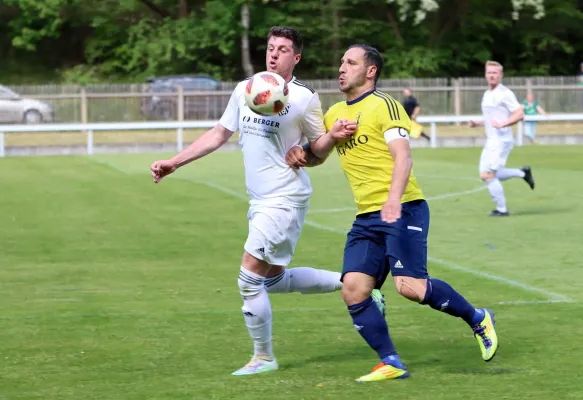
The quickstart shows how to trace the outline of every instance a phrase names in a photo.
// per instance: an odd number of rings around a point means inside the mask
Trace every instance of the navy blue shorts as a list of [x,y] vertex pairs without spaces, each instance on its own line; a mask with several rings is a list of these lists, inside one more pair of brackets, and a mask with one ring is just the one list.
[[428,278],[427,267],[427,241],[430,218],[429,208],[425,200],[416,200],[402,204],[402,211],[401,218],[394,223],[389,224],[381,220],[380,211],[358,215],[347,238],[344,254],[342,277],[349,272],[360,272],[377,278],[376,288],[380,288],[390,272],[394,276],[404,276],[416,278]]

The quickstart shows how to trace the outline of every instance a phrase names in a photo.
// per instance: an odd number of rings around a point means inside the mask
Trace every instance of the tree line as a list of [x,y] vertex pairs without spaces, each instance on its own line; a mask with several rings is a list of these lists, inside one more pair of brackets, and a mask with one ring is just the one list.
[[340,57],[348,44],[365,43],[375,46],[384,54],[386,65],[382,76],[386,78],[480,76],[483,72],[483,64],[488,58],[503,62],[506,75],[575,75],[583,56],[583,0],[244,0],[103,0],[92,2],[77,0],[0,0],[0,83],[9,80],[32,84],[36,80],[57,80],[61,82],[84,83],[107,81],[142,82],[148,77],[171,74],[206,74],[222,80],[235,80],[264,69],[265,35],[272,25],[285,25],[297,28],[304,36],[305,48],[298,73],[311,79],[336,78]]

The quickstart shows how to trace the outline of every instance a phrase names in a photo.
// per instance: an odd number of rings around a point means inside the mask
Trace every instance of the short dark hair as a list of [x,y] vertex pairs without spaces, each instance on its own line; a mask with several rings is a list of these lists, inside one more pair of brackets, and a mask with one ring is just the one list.
[[267,38],[268,41],[271,37],[281,37],[286,38],[292,41],[293,45],[293,49],[296,54],[300,54],[303,49],[303,41],[299,31],[289,27],[281,26],[273,26],[269,31]]
[[366,66],[375,65],[377,69],[375,76],[375,86],[379,78],[384,65],[383,58],[379,51],[375,48],[371,46],[364,44],[354,44],[349,47],[349,49],[354,48],[359,48],[363,49],[365,53],[364,55]]

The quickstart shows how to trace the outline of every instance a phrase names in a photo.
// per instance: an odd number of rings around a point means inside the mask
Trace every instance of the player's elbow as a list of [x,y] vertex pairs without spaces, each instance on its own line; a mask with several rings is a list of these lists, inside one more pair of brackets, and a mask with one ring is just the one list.
[[321,157],[317,156],[312,153],[307,153],[306,156],[306,167],[315,167],[320,165],[324,163],[327,158],[327,154],[325,157]]
[[519,120],[523,120],[524,118],[524,110],[522,107],[515,111],[516,115],[516,119]]
[[315,154],[312,149],[310,143],[307,143],[301,147],[305,150],[306,167],[313,167],[318,166],[324,163],[330,153]]

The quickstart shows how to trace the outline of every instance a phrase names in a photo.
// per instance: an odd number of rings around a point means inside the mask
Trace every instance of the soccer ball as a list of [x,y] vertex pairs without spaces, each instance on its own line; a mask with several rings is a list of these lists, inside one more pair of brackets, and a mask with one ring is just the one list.
[[247,106],[256,113],[263,116],[272,116],[277,114],[283,110],[288,101],[289,90],[286,82],[280,75],[270,72],[259,72],[249,79],[246,86],[244,94]]

